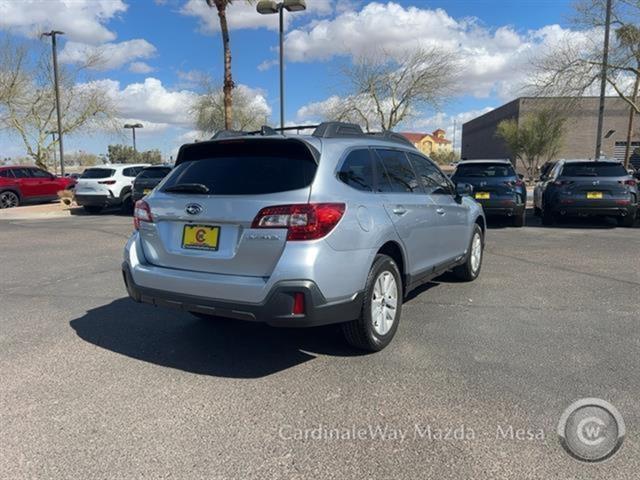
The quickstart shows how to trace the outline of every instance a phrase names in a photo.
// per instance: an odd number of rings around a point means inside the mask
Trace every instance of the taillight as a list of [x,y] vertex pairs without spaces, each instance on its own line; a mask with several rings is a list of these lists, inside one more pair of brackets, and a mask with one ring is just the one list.
[[631,180],[625,180],[624,182],[620,182],[625,184],[625,185],[633,187],[637,185],[638,182],[634,179],[629,179]]
[[504,184],[510,187],[521,186],[525,185],[524,184],[523,180],[519,179],[518,180],[512,181],[505,181]]
[[553,182],[553,185],[558,186],[564,186],[569,185],[575,183],[572,181],[562,180],[558,180]]
[[134,229],[138,230],[141,222],[152,222],[153,219],[149,205],[144,200],[140,200],[136,202],[134,209]]
[[288,229],[287,240],[291,241],[302,240],[312,240],[322,238],[332,231],[344,214],[346,204],[338,203],[318,203],[316,204],[301,204],[272,206],[261,209],[252,223],[252,228],[284,228]]
[[110,185],[114,185],[116,182],[116,180],[106,180],[104,181],[98,181],[99,184]]

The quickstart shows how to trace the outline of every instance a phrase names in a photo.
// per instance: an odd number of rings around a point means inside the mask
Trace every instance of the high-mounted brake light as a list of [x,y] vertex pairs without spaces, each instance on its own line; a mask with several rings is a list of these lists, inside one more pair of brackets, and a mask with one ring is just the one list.
[[150,206],[144,200],[140,200],[136,202],[134,209],[134,227],[137,231],[139,229],[141,222],[153,222],[153,218],[151,212]]
[[252,228],[284,228],[288,229],[287,240],[291,241],[320,239],[330,233],[343,216],[346,206],[342,203],[316,203],[314,204],[300,204],[273,206],[261,209],[253,221]]

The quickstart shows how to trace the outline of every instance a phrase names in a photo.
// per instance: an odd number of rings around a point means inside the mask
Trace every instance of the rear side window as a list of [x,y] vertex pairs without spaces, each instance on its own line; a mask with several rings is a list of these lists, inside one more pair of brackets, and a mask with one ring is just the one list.
[[378,190],[383,192],[404,193],[422,192],[421,186],[417,179],[410,163],[404,152],[395,150],[375,149],[376,153],[380,156],[384,167],[383,171],[379,173],[379,181]]
[[14,177],[17,178],[30,178],[31,176],[30,169],[26,168],[13,168],[15,169],[12,169]]
[[457,167],[454,177],[478,177],[491,178],[512,177],[517,175],[512,165],[503,163],[480,163],[478,164],[462,164]]
[[176,162],[177,166],[171,172],[164,184],[163,190],[182,184],[201,184],[208,188],[210,195],[254,195],[275,193],[300,189],[308,187],[313,180],[317,167],[315,160],[310,150],[301,142],[293,140],[264,140],[234,140],[218,142],[203,142],[183,147]]
[[341,181],[355,189],[370,192],[374,191],[375,185],[374,171],[371,153],[367,148],[360,150],[355,150],[349,153],[344,162],[338,175]]
[[629,175],[627,171],[622,164],[607,162],[586,162],[568,163],[564,165],[561,175],[563,177],[621,177]]
[[14,178],[12,171],[10,169],[6,169],[4,170],[0,170],[0,177],[7,178]]
[[103,168],[89,168],[84,171],[80,178],[85,179],[97,179],[110,178],[115,174],[115,170],[111,169]]
[[171,170],[171,168],[148,168],[143,170],[139,173],[138,178],[143,179],[161,179],[165,177]]
[[50,174],[42,170],[38,169],[30,169],[31,176],[37,178],[51,178]]

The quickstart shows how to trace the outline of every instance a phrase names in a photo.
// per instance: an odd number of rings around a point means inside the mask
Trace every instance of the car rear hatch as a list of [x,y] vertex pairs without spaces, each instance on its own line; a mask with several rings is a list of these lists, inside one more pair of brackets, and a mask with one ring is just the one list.
[[520,181],[511,165],[504,163],[488,163],[472,163],[459,165],[453,178],[456,183],[466,183],[471,184],[474,188],[474,196],[478,201],[489,203],[494,200],[514,199],[516,192],[516,184]]
[[[611,207],[620,206],[622,202],[632,201],[631,194],[635,195],[635,181],[627,173],[621,164],[610,162],[590,162],[569,163],[565,165],[557,182],[561,188],[561,195],[571,198],[580,205],[596,205],[600,207]],[[633,198],[634,204],[637,199]]]
[[116,180],[113,178],[115,174],[115,169],[105,167],[87,168],[78,180],[75,189],[76,195],[110,195],[109,186],[115,184]]
[[311,185],[317,168],[316,151],[302,140],[278,138],[248,138],[190,144],[181,148],[175,167],[159,190],[155,191],[147,200],[152,216],[152,223],[141,224],[140,231],[144,253],[149,262],[158,266],[200,272],[261,277],[269,277],[285,248],[287,231],[282,229],[251,229],[252,222],[262,208],[276,205],[308,203]]
[[164,168],[152,167],[144,170],[136,177],[133,183],[133,188],[135,192],[142,195],[146,195],[161,182],[164,177],[170,172],[171,168]]

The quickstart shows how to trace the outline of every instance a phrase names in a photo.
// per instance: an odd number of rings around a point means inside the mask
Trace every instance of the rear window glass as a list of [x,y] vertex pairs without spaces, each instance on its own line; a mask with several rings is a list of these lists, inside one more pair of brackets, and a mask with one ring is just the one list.
[[171,168],[153,168],[145,169],[139,173],[138,178],[145,179],[161,179],[165,177],[171,170]]
[[512,177],[516,175],[512,165],[501,163],[482,163],[480,164],[462,164],[458,166],[454,175],[456,177],[485,177],[489,178]]
[[97,179],[108,178],[113,176],[116,171],[112,169],[100,168],[89,168],[91,169],[86,169],[83,173],[80,178],[87,179]]
[[8,169],[4,170],[0,170],[0,177],[9,178],[13,178],[13,173]]
[[569,163],[564,165],[561,176],[566,177],[616,177],[627,176],[628,173],[622,164],[597,162],[582,162],[578,163]]
[[317,167],[316,163],[309,149],[297,141],[268,140],[254,141],[235,140],[226,142],[199,143],[183,147],[175,167],[165,182],[163,190],[182,184],[201,184],[207,187],[210,195],[259,195],[301,189],[309,186],[313,180]]

